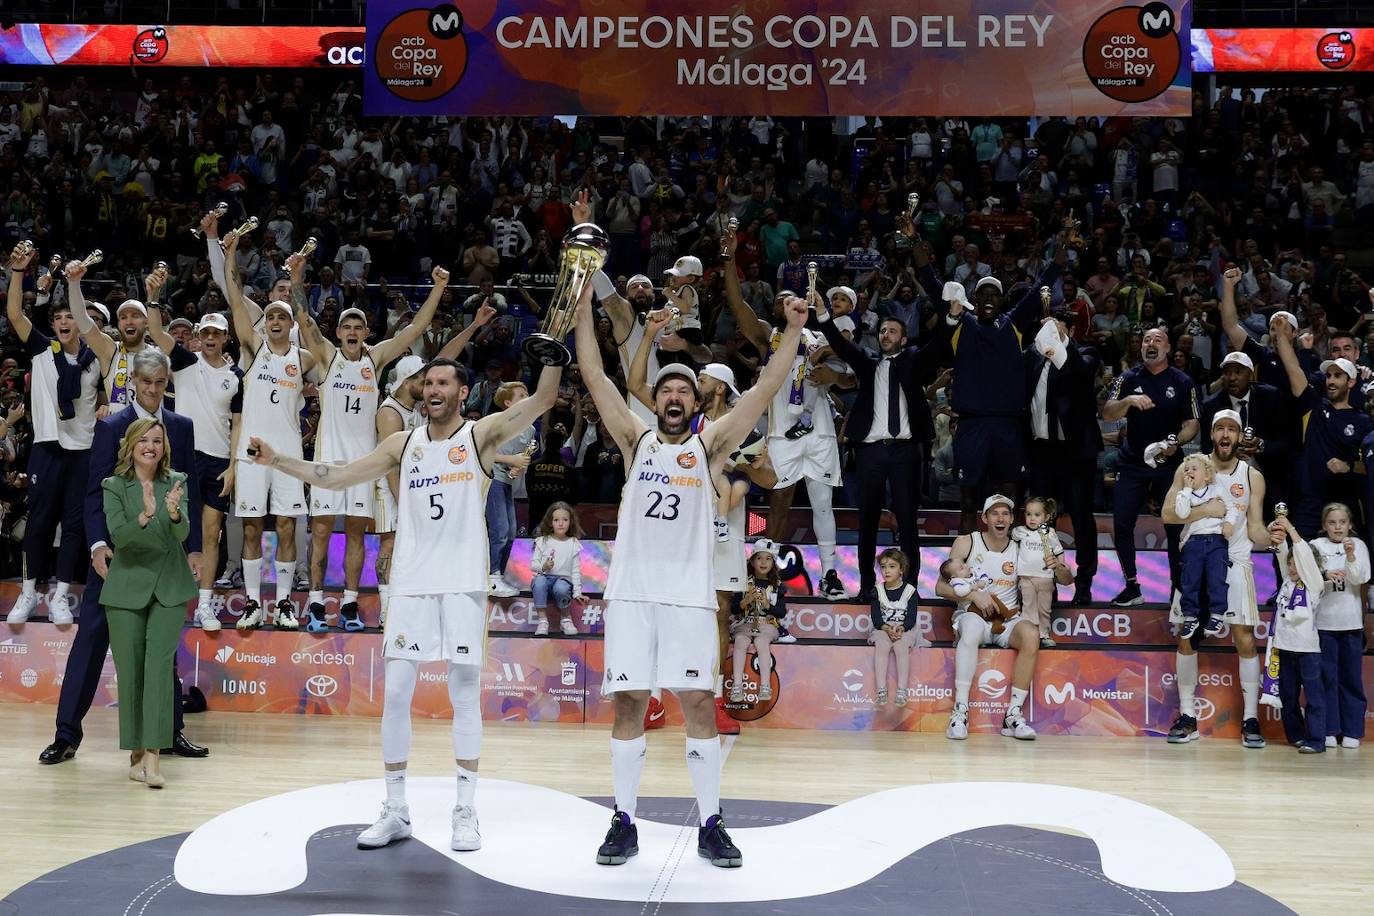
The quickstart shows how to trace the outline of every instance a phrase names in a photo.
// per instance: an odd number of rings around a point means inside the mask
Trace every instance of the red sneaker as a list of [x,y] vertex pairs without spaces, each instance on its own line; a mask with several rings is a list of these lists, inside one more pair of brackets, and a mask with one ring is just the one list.
[[666,723],[666,712],[662,702],[651,696],[649,702],[644,721],[644,727],[646,731],[663,728]]
[[725,708],[723,697],[715,697],[715,716],[718,733],[725,735],[739,735],[741,728],[739,722],[731,716]]

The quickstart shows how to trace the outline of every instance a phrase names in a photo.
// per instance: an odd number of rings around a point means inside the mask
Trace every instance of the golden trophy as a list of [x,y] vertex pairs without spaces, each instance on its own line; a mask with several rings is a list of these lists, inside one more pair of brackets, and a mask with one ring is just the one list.
[[1052,296],[1050,286],[1042,286],[1039,290],[1044,315],[1048,316],[1050,313]]
[[80,266],[89,268],[103,262],[103,252],[99,249],[95,249],[80,261]]
[[914,223],[914,218],[920,204],[920,196],[917,192],[908,193],[907,200],[907,219]]
[[[540,445],[538,438],[534,438],[522,449],[522,454],[531,459],[538,452]],[[522,472],[521,468],[512,467],[509,472],[512,479],[519,476]]]
[[725,226],[725,230],[722,234],[721,239],[720,257],[722,261],[729,261],[731,256],[726,245],[728,239],[737,233],[739,225],[739,219],[731,216]]
[[220,241],[220,245],[222,249],[226,249],[228,241],[232,238],[237,238],[254,231],[259,227],[259,219],[255,216],[251,216],[242,224],[233,230],[230,234]]
[[578,303],[593,277],[606,261],[610,246],[609,237],[601,228],[590,222],[573,226],[564,238],[560,255],[560,263],[553,296],[540,329],[525,340],[522,351],[531,359],[546,366],[568,366],[571,362],[571,353],[564,341],[572,329]]
[[[206,215],[212,215],[217,219],[223,216],[228,212],[229,203],[221,201]],[[201,238],[205,235],[198,225],[190,230],[192,235],[196,238]]]
[[[1288,505],[1284,502],[1277,502],[1274,509],[1276,518],[1286,518],[1289,512]],[[1269,549],[1271,553],[1278,553],[1280,548],[1276,545],[1272,545]]]
[[305,241],[301,248],[293,255],[295,256],[308,259],[311,254],[316,250],[318,243],[315,237],[308,237]]

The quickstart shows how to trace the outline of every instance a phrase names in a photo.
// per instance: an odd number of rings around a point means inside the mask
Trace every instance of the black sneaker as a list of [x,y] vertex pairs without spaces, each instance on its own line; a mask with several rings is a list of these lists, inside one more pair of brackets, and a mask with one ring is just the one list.
[[779,635],[775,642],[781,644],[793,644],[797,642],[796,636],[790,633],[780,622],[778,626],[779,631]]
[[714,866],[725,868],[734,868],[742,866],[742,854],[731,840],[724,827],[721,815],[711,815],[705,826],[699,827],[698,852],[699,856],[709,859]]
[[1260,725],[1257,718],[1247,718],[1242,725],[1242,745],[1246,748],[1261,749],[1266,747],[1266,739],[1261,735]]
[[596,858],[597,864],[608,865],[621,865],[638,853],[637,836],[637,827],[627,814],[616,810],[613,814],[610,828],[603,843],[598,850]]
[[1208,637],[1217,637],[1221,635],[1224,627],[1224,622],[1220,615],[1214,615],[1210,616],[1204,630],[1204,634]]
[[849,596],[839,578],[837,571],[832,569],[825,574],[821,582],[820,595],[828,600],[837,601],[846,600]]
[[340,628],[347,632],[360,632],[364,630],[365,626],[360,616],[357,601],[344,603],[340,608],[338,621]]
[[1090,605],[1092,601],[1091,587],[1080,586],[1075,589],[1074,595],[1070,603],[1074,607],[1082,607]]
[[1185,639],[1192,639],[1199,629],[1200,621],[1195,618],[1185,618],[1181,623],[1179,629],[1179,637]]
[[328,630],[328,626],[326,618],[326,607],[320,602],[311,602],[308,607],[308,614],[306,622],[306,630],[313,633],[324,632]]
[[1143,604],[1143,597],[1138,583],[1133,580],[1128,580],[1120,593],[1112,600],[1111,604],[1116,607],[1127,607]]
[[284,598],[277,602],[274,624],[278,629],[298,630],[300,625],[293,603],[288,599]]
[[1197,727],[1196,717],[1180,714],[1169,731],[1168,738],[1168,743],[1185,743],[1196,740],[1200,737]]
[[239,619],[236,625],[236,629],[241,631],[258,628],[263,623],[264,612],[259,602],[250,599],[245,602]]
[[813,426],[806,424],[801,421],[799,421],[785,432],[785,438],[792,440],[799,439],[813,432]]

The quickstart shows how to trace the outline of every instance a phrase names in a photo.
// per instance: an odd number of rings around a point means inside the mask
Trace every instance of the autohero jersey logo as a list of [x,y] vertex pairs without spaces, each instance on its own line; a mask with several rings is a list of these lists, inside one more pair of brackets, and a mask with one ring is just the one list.
[[443,474],[417,478],[410,480],[408,488],[412,490],[423,489],[455,483],[474,480],[476,475],[472,472],[452,472]]
[[1108,97],[1121,102],[1138,103],[1155,98],[1169,87],[1178,73],[1182,59],[1182,49],[1178,33],[1179,17],[1168,4],[1152,1],[1144,6],[1124,6],[1108,12],[1096,20],[1087,33],[1083,46],[1083,61],[1088,78],[1097,89]]
[[463,31],[464,17],[453,4],[441,4],[429,9],[413,9],[402,13],[390,21],[378,36],[372,56],[372,63],[383,86],[395,96],[413,102],[434,101],[451,91],[463,77],[468,63],[468,50]]

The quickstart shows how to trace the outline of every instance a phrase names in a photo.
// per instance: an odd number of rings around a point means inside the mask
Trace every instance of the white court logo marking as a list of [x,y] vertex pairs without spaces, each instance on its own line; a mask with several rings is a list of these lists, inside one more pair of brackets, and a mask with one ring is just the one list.
[[[684,903],[741,902],[803,898],[833,893],[867,882],[920,848],[966,831],[1006,824],[1033,824],[1079,832],[1096,841],[1106,878],[1129,887],[1161,892],[1203,892],[1225,888],[1236,880],[1232,861],[1217,843],[1190,824],[1149,806],[1106,793],[1046,784],[979,782],[899,787],[855,799],[787,824],[764,827],[731,827],[732,836],[749,857],[748,868],[723,871],[693,857],[681,864],[662,901]],[[483,826],[483,849],[459,854],[449,850],[453,779],[433,777],[408,781],[414,839],[484,878],[542,893],[605,900],[649,900],[675,845],[681,825],[639,820],[640,854],[624,867],[592,868],[590,854],[604,834],[607,808],[547,787],[483,778],[479,804]],[[177,882],[194,893],[239,896],[279,893],[299,886],[307,879],[306,842],[313,834],[339,824],[371,824],[385,793],[381,779],[318,786],[259,800],[220,815],[193,832],[180,847],[174,864]],[[357,868],[376,868],[379,881],[386,871],[360,851]]]

